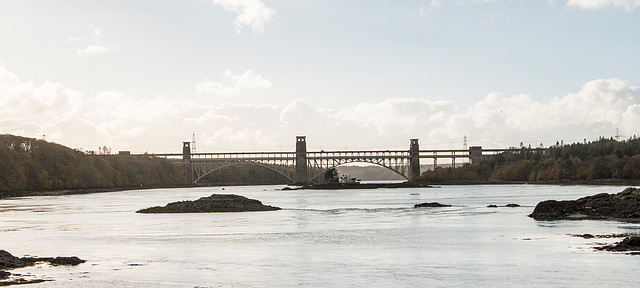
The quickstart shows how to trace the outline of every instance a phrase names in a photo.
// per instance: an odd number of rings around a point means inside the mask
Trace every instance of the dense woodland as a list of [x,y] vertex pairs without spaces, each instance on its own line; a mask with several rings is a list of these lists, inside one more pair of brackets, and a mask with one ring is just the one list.
[[485,156],[480,163],[467,164],[459,168],[438,168],[434,170],[425,172],[416,180],[431,183],[472,183],[535,182],[589,181],[600,180],[640,180],[640,140],[636,136],[624,141],[602,138],[596,141],[587,143],[577,143],[566,145],[558,143],[546,149],[529,148],[523,147],[516,152],[504,153],[493,156]]
[[0,135],[0,196],[13,195],[18,191],[41,191],[113,187],[138,187],[183,185],[188,182],[180,163],[174,163],[165,159],[149,157],[110,155],[96,155],[75,150],[57,144],[35,139],[9,135]]

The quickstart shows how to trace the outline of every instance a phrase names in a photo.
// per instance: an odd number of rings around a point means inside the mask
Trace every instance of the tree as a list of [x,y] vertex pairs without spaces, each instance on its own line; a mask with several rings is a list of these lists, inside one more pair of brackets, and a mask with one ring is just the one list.
[[339,182],[338,172],[336,168],[335,167],[331,167],[327,169],[324,174],[325,181],[329,182],[330,183],[335,183]]

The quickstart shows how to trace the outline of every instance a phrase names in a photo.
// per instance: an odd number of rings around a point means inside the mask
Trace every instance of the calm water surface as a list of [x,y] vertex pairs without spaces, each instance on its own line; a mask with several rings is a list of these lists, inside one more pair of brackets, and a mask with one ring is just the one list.
[[[566,200],[599,193],[618,193],[626,187],[503,185],[499,186],[445,186],[438,188],[312,191],[280,191],[281,186],[226,187],[224,191],[219,187],[180,189],[156,189],[82,195],[16,198],[0,200],[0,247],[18,256],[78,256],[89,261],[76,267],[34,267],[11,271],[56,279],[32,287],[423,287],[588,287],[635,287],[640,281],[640,257],[592,250],[595,245],[620,240],[576,238],[568,234],[640,233],[640,225],[606,221],[536,221],[527,217],[538,202],[549,199]],[[135,210],[181,200],[194,200],[214,193],[237,194],[260,200],[265,204],[283,207],[281,211],[241,213],[184,214],[135,214]],[[414,204],[436,201],[453,207],[412,209]],[[486,208],[490,204],[505,205],[510,203],[521,204],[519,208]]]

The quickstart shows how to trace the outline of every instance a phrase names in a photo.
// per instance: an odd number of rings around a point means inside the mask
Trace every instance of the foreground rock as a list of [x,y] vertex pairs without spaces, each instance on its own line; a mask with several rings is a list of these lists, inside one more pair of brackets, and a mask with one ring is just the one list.
[[596,249],[600,250],[616,252],[635,252],[631,254],[640,254],[640,236],[629,236],[624,239],[620,242],[613,244],[600,247],[596,248]]
[[521,207],[521,205],[513,203],[509,204],[508,204],[504,206],[500,206],[493,204],[487,205],[488,208],[492,208],[505,207],[515,208],[516,207]]
[[25,279],[4,270],[8,270],[26,267],[35,265],[38,262],[46,262],[54,266],[61,265],[67,265],[74,266],[86,262],[86,261],[74,256],[70,257],[22,257],[22,258],[14,256],[10,253],[4,250],[0,250],[0,286],[6,286],[20,284],[29,284],[43,282],[49,280],[41,279]]
[[414,205],[414,208],[434,207],[451,207],[451,205],[443,204],[436,202],[429,202],[427,203],[423,203]]
[[240,212],[263,211],[267,211],[280,210],[281,208],[272,206],[264,205],[258,200],[252,199],[237,195],[223,194],[214,194],[207,197],[203,197],[194,201],[183,201],[170,203],[163,207],[157,206],[139,210],[135,213],[199,213],[222,212]]
[[632,188],[628,188],[621,192],[616,194],[611,194],[603,193],[574,200],[568,201],[561,201],[549,200],[540,202],[529,216],[537,220],[585,219],[604,220],[618,220],[630,222],[640,222],[640,189]]

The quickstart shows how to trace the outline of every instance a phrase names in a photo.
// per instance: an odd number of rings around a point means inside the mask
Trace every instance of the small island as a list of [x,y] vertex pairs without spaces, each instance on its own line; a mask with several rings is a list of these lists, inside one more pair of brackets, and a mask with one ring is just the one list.
[[529,216],[536,220],[549,220],[578,219],[601,220],[617,220],[629,222],[640,222],[640,189],[634,188],[628,188],[619,193],[613,194],[603,193],[591,196],[584,197],[576,200],[564,201],[549,200],[540,202]]
[[163,207],[159,206],[151,207],[139,210],[135,213],[201,213],[224,212],[244,212],[281,210],[281,208],[272,206],[264,205],[261,201],[247,198],[242,196],[229,194],[214,194],[207,197],[203,197],[194,201],[182,201],[170,203]]

